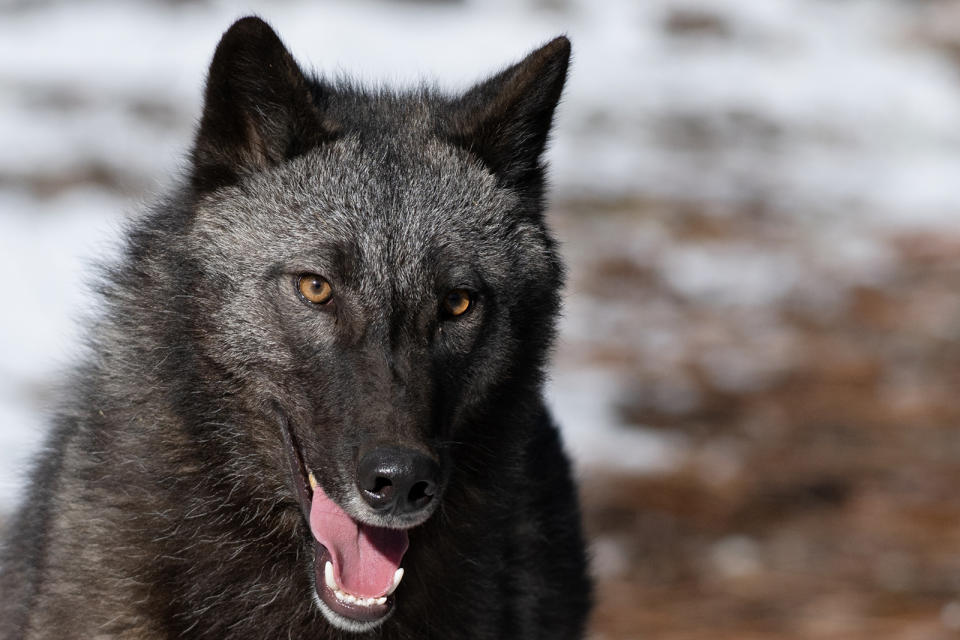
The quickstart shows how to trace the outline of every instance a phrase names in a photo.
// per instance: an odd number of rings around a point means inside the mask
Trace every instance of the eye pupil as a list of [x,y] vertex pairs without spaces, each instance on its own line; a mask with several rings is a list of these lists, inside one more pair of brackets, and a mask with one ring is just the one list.
[[307,301],[316,304],[325,304],[332,298],[332,288],[328,281],[320,276],[313,274],[304,274],[299,277],[297,285],[300,293]]

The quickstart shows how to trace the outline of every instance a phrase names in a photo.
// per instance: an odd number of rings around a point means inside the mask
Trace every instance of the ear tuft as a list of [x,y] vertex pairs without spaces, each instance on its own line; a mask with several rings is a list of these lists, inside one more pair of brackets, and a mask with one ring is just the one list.
[[471,89],[454,103],[448,136],[455,143],[473,152],[503,183],[538,199],[543,194],[543,170],[540,159],[546,146],[555,109],[560,98],[567,74],[571,50],[570,40],[561,35],[530,54],[523,60]]
[[304,152],[332,136],[332,129],[324,123],[322,115],[314,103],[309,84],[304,74],[272,28],[259,17],[246,17],[237,21],[225,32],[218,45],[209,69],[204,101],[204,109],[193,152],[193,184],[200,193],[236,182],[242,173],[261,170]]

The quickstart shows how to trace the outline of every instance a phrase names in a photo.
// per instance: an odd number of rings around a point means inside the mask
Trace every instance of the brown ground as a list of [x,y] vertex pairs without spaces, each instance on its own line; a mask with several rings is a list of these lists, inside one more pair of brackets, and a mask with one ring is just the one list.
[[[709,211],[673,204],[643,202],[579,203],[557,206],[553,220],[571,259],[570,322],[597,330],[573,330],[557,356],[560,368],[598,366],[615,370],[623,383],[619,415],[630,428],[653,429],[679,445],[680,461],[673,471],[630,475],[594,468],[584,470],[584,507],[598,581],[598,602],[592,626],[594,638],[722,639],[855,638],[951,639],[960,633],[960,404],[960,234],[846,228],[754,210]],[[707,269],[708,285],[678,275],[691,261]],[[776,286],[752,295],[765,273]]]

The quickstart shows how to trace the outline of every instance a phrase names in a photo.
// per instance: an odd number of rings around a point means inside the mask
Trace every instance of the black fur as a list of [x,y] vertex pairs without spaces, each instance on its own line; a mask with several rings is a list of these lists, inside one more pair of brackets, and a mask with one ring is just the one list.
[[[302,480],[283,441],[286,433],[327,494],[360,522],[406,528],[411,522],[371,515],[356,497],[355,468],[362,454],[381,443],[422,451],[440,464],[444,476],[435,514],[412,528],[393,615],[363,638],[582,638],[590,597],[576,494],[562,444],[542,400],[543,370],[554,335],[563,270],[542,217],[544,174],[541,157],[567,70],[570,42],[561,37],[460,97],[448,97],[423,89],[405,93],[370,91],[305,76],[266,23],[245,17],[225,33],[210,67],[205,106],[185,184],[131,228],[125,256],[103,279],[104,316],[91,331],[91,347],[34,473],[30,490],[8,529],[0,577],[0,638],[358,638],[331,625],[314,604],[313,541],[302,511]],[[296,295],[297,275],[321,273],[335,289],[333,303],[317,308]],[[473,306],[461,317],[444,316],[441,300],[451,288],[471,291]]]

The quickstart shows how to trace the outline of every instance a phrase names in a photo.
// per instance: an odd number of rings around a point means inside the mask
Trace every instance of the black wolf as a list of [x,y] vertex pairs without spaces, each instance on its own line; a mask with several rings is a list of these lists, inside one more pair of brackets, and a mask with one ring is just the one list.
[[402,93],[306,76],[264,21],[245,17],[225,32],[210,67],[201,119],[183,186],[131,227],[123,258],[102,278],[103,319],[92,329],[90,355],[79,369],[21,508],[10,523],[0,579],[1,638],[343,638],[579,638],[583,633],[590,597],[575,489],[559,437],[542,400],[543,371],[554,333],[563,268],[543,219],[544,173],[541,156],[567,71],[570,44],[561,36],[463,95],[447,96],[426,87]]

